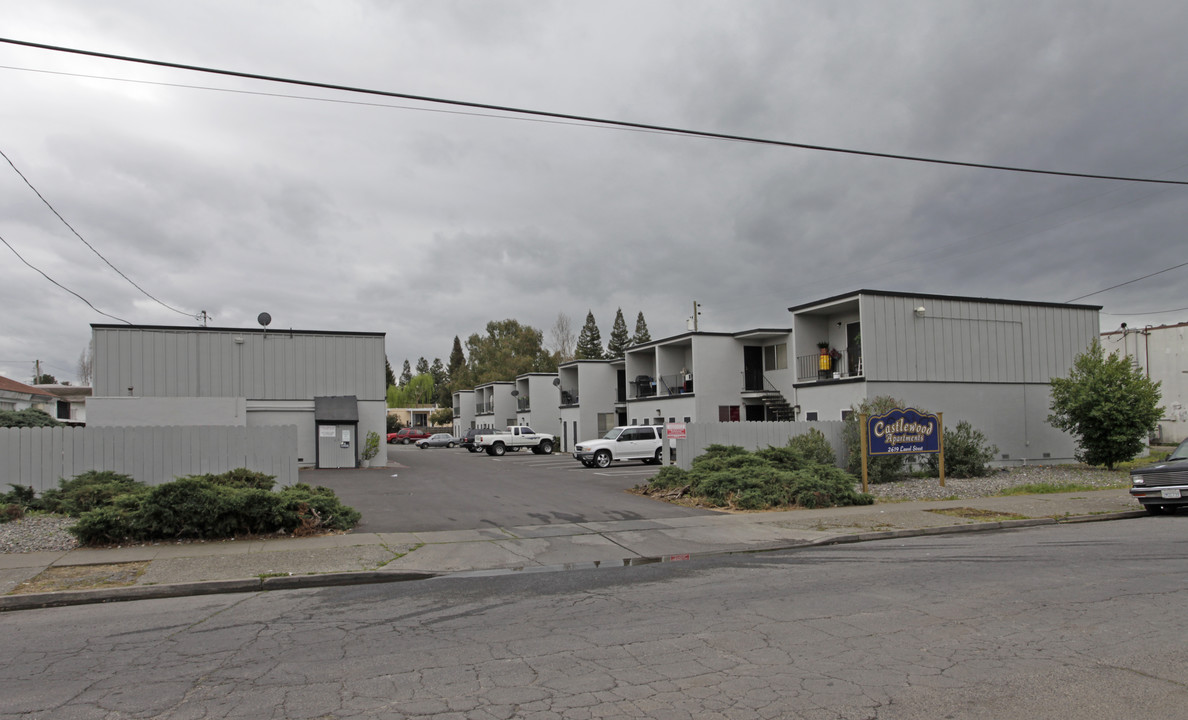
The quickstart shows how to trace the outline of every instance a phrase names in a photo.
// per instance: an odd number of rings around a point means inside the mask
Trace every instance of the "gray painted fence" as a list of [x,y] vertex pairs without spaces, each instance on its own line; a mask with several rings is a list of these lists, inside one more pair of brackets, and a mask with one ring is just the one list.
[[791,422],[740,422],[718,423],[686,423],[687,439],[669,441],[676,446],[676,465],[684,469],[689,469],[694,458],[703,453],[707,446],[715,444],[740,446],[747,450],[761,449],[770,446],[785,446],[792,436],[805,434],[814,428],[820,431],[834,448],[838,465],[844,467],[846,459],[843,435],[844,422],[838,421]]
[[170,426],[166,427],[90,427],[0,428],[0,488],[6,490],[9,483],[33,488],[38,493],[58,486],[60,479],[68,479],[90,470],[106,470],[125,474],[149,485],[163,484],[179,476],[207,473],[219,473],[242,467],[275,476],[279,486],[297,483],[297,426]]

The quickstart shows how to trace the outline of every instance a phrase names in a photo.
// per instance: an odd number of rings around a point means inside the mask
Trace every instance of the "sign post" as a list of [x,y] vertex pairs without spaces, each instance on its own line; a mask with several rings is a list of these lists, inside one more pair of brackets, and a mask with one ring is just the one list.
[[944,470],[942,414],[923,413],[913,408],[897,408],[881,415],[859,417],[864,430],[860,436],[862,452],[863,476],[863,492],[867,491],[867,455],[884,455],[939,454],[939,478],[941,487],[945,486]]

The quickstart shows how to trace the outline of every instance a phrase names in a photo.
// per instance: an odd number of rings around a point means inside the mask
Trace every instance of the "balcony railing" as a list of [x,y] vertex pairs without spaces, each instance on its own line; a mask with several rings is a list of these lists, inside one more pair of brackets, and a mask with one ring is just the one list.
[[693,386],[692,375],[689,373],[682,373],[678,374],[660,376],[660,393],[670,395],[677,395],[693,392]]
[[530,411],[530,398],[526,396],[516,397],[517,403],[517,412],[526,412]]
[[492,414],[494,411],[494,403],[476,403],[476,415],[488,414]]
[[836,358],[829,355],[814,354],[810,355],[801,355],[796,358],[797,381],[802,382],[812,380],[828,380],[861,376],[864,375],[861,346],[850,346]]
[[577,387],[569,388],[561,385],[560,394],[560,404],[564,407],[575,406],[579,405],[579,395]]

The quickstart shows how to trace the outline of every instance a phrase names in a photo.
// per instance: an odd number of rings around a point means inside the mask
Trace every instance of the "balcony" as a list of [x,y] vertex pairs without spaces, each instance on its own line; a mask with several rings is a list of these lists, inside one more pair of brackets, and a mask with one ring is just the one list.
[[530,398],[526,396],[516,397],[517,405],[517,412],[530,412]]
[[673,395],[689,394],[693,392],[693,382],[691,373],[680,373],[682,374],[666,375],[660,377],[660,394]]
[[796,371],[797,382],[820,381],[859,377],[864,375],[861,346],[848,346],[844,352],[838,352],[836,356],[816,354],[796,356]]
[[476,403],[476,415],[493,414],[494,410],[494,403]]
[[563,407],[570,407],[579,405],[579,395],[577,387],[568,388],[563,385],[560,389],[560,405]]

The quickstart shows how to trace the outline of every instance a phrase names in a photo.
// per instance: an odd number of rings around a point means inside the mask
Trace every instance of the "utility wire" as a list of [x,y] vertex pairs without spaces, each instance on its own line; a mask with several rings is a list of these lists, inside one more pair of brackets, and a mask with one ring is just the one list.
[[601,125],[677,134],[681,135],[879,158],[933,164],[1034,174],[1132,182],[1178,185],[1188,185],[1188,180],[1169,180],[1060,171],[949,160],[808,144],[616,120],[595,117],[425,96],[273,76],[192,65],[64,47],[0,37],[1,43],[85,56],[254,80],[395,98],[422,102],[573,121]]
[[100,310],[84,297],[78,293],[62,285],[49,276],[44,272],[27,261],[1,235],[0,242],[6,246],[26,265],[43,276],[48,281],[78,298],[88,305],[94,311],[104,316],[124,323],[129,325],[133,324],[128,321]]
[[1166,314],[1176,312],[1188,311],[1188,307],[1174,309],[1146,312],[1112,312],[1114,313],[1103,312],[1100,314],[1115,316],[1142,316],[1162,314]]
[[1064,302],[1070,303],[1102,293],[1152,277],[1181,267],[1188,266],[1188,262],[1172,266],[1144,276],[1137,278],[1084,295],[1072,299]]
[[114,271],[143,294],[167,309],[193,319],[197,316],[192,313],[187,313],[163,302],[146,291],[115,266],[73,228],[70,224],[15,165],[9,157],[0,148],[0,157],[4,158],[12,168],[39,198],[77,238]]

